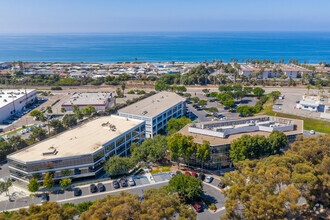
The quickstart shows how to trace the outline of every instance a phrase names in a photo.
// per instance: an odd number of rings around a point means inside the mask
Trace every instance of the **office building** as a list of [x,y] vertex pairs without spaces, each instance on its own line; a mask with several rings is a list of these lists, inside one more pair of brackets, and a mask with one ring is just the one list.
[[27,182],[33,177],[37,178],[41,182],[47,172],[53,173],[53,180],[59,180],[67,177],[73,179],[77,178],[94,176],[102,171],[104,163],[111,157],[115,155],[124,156],[128,156],[131,143],[141,143],[145,138],[145,121],[112,115],[110,116],[98,118],[94,120],[35,144],[7,156],[9,171],[12,178],[22,181]]
[[34,103],[37,99],[37,94],[36,90],[32,89],[0,89],[0,122],[4,121],[11,116],[16,114],[22,111],[28,105]]
[[72,106],[74,105],[78,107],[80,109],[84,108],[89,105],[95,107],[96,110],[104,110],[110,107],[113,102],[112,93],[74,93],[70,98],[69,100],[65,101],[62,105],[62,107],[66,109],[68,111],[72,111]]
[[[205,163],[203,167],[210,170],[218,170],[231,167],[232,165],[229,155],[230,146],[232,141],[246,134],[253,136],[258,135],[269,136],[272,131],[275,130],[282,131],[288,138],[290,142],[294,141],[297,136],[303,134],[303,120],[300,120],[284,118],[268,116],[260,116],[234,120],[222,121],[216,121],[199,123],[189,124],[182,128],[179,132],[184,135],[192,136],[195,143],[202,144],[204,140],[210,142],[211,152],[211,159],[209,163]],[[189,164],[197,167],[201,166],[200,162],[192,159]]]
[[118,113],[121,116],[125,117],[138,119],[146,121],[146,138],[152,137],[157,134],[162,130],[166,130],[168,120],[172,118],[178,118],[183,116],[185,111],[185,99],[178,95],[174,93],[170,92],[159,92],[159,93],[144,99],[119,110]]

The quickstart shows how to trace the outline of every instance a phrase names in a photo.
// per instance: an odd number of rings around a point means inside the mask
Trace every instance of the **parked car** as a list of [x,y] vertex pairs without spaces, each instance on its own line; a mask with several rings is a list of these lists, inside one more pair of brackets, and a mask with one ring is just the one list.
[[210,117],[211,115],[212,114],[207,114],[209,113],[205,114],[205,117]]
[[201,172],[198,176],[199,179],[203,181],[205,178],[205,174]]
[[182,174],[181,171],[176,171],[176,175]]
[[43,194],[41,199],[41,203],[46,202],[44,201],[49,201],[49,195],[47,194]]
[[129,186],[135,186],[136,184],[133,178],[130,178],[128,181]]
[[91,184],[90,187],[90,192],[93,193],[97,192],[98,190],[95,184]]
[[227,186],[226,185],[220,182],[218,185],[219,188],[223,189]]
[[82,192],[80,188],[74,188],[74,196],[79,196],[83,193]]
[[310,134],[313,135],[315,134],[315,131],[314,130],[310,130]]
[[198,177],[197,173],[196,172],[192,172],[191,176],[192,174],[192,177]]
[[205,179],[206,184],[207,183],[211,183],[212,182],[214,178],[211,176],[207,176]]
[[97,186],[99,192],[101,192],[105,191],[105,187],[102,183],[98,183]]
[[168,173],[170,177],[174,177],[176,175],[172,172],[170,172]]
[[197,212],[201,212],[202,211],[202,207],[199,203],[195,202],[194,203],[193,201],[192,206]]
[[120,188],[119,182],[116,180],[113,181],[113,186],[115,189]]
[[187,171],[186,170],[185,175],[191,175],[189,171]]
[[119,182],[122,188],[123,187],[127,187],[128,186],[127,181],[127,179],[123,178],[121,178]]

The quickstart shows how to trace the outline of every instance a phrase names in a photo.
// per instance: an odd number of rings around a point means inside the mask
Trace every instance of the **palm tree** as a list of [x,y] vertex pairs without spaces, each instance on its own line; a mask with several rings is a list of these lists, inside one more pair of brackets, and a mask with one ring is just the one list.
[[318,90],[318,95],[319,95],[321,88],[322,90],[322,85],[321,84],[317,84],[316,87]]
[[138,58],[134,58],[135,60],[135,62],[137,62]]
[[121,84],[121,88],[123,92],[124,95],[124,91],[126,87],[126,86],[125,82],[122,82]]
[[230,58],[230,62],[232,62],[233,58]]
[[309,95],[309,91],[312,87],[312,85],[311,84],[307,84],[306,87],[308,89],[308,93]]

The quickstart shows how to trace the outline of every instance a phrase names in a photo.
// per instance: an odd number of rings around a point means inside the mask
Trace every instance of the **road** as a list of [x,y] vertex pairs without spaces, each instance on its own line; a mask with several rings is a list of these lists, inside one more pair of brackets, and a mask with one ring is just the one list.
[[[130,187],[122,187],[118,189],[114,189],[111,181],[107,181],[103,182],[106,189],[106,191],[102,192],[91,193],[88,185],[78,186],[82,191],[82,195],[78,197],[74,196],[73,190],[66,191],[62,191],[58,193],[53,193],[49,194],[49,201],[55,201],[61,204],[68,203],[78,204],[84,202],[89,201],[93,201],[97,199],[106,197],[108,195],[114,195],[118,194],[122,191],[128,191],[132,193],[137,195],[142,196],[145,190],[152,188],[159,188],[168,184],[170,177],[166,174],[167,175],[159,174],[157,175],[153,175],[153,179],[149,181],[148,177],[140,181],[136,179],[136,186]],[[206,206],[201,213],[197,213],[197,219],[219,219],[219,217],[225,213],[224,202],[225,204],[225,198],[220,191],[217,186],[220,180],[216,179],[211,183],[204,183],[204,188],[202,196],[208,199],[213,202],[216,206],[218,211],[216,213],[209,211]],[[21,208],[28,208],[29,204],[41,204],[41,196],[32,196],[18,199],[13,202],[4,201],[0,202],[0,210],[2,211],[6,210],[11,211],[17,210]],[[163,177],[159,176],[163,175]]]

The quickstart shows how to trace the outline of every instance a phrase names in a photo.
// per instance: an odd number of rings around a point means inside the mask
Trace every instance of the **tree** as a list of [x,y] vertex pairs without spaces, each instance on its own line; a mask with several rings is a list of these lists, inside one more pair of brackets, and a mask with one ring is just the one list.
[[64,188],[65,188],[70,185],[72,180],[69,178],[65,178],[61,180],[60,183],[61,187]]
[[47,113],[49,114],[53,113],[52,108],[51,106],[47,106],[46,109]]
[[244,106],[239,106],[236,110],[236,112],[241,114],[241,115],[246,117],[248,116],[252,116],[254,112],[254,108],[250,106],[246,105],[242,105]]
[[280,97],[281,93],[280,91],[272,91],[270,94],[270,95],[272,99],[273,105],[274,105],[276,100]]
[[197,104],[200,106],[204,106],[207,105],[207,100],[199,100]]
[[47,188],[47,189],[51,189],[53,187],[54,183],[53,179],[52,178],[53,176],[54,175],[49,172],[47,172],[44,178],[43,182],[43,186]]
[[167,188],[167,190],[171,193],[177,193],[181,196],[191,199],[200,197],[203,191],[203,186],[202,181],[189,175],[180,174],[175,176],[169,181]]
[[217,97],[218,93],[216,92],[211,92],[209,96],[212,97]]
[[67,127],[72,127],[76,125],[77,125],[77,120],[74,116],[66,115],[63,119],[63,124]]
[[191,100],[192,102],[197,103],[199,100],[199,98],[197,97],[192,97]]
[[225,100],[223,103],[224,106],[230,108],[231,108],[235,105],[235,101],[231,99],[227,99],[229,100]]
[[15,151],[22,149],[28,146],[28,145],[24,139],[23,139],[19,136],[12,136],[8,141],[8,142],[12,147]]
[[254,95],[255,95],[259,98],[264,94],[265,90],[259,87],[257,87],[253,89],[253,91]]
[[161,135],[157,135],[153,137],[155,138],[148,138],[140,145],[136,143],[132,144],[130,149],[131,151],[132,157],[137,163],[141,161],[148,162],[152,162],[159,161],[163,159],[164,159],[167,149],[168,149],[167,144],[167,138]]
[[95,114],[96,110],[94,106],[88,105],[86,107],[81,110],[81,113],[85,116],[91,116],[94,112]]
[[37,181],[37,179],[33,178],[31,178],[29,182],[28,189],[30,192],[34,192],[38,191],[40,185],[39,184]]
[[52,127],[55,132],[55,133],[59,133],[65,130],[65,129],[62,122],[61,121],[57,119],[54,119],[49,122],[49,123],[51,127]]
[[232,98],[229,94],[225,93],[220,93],[217,95],[217,99],[222,103],[225,101],[229,99],[233,99]]
[[210,111],[212,113],[218,113],[219,112],[218,108],[214,107],[211,107],[207,110]]
[[177,118],[171,118],[167,123],[167,128],[168,132],[173,132],[173,133],[178,131],[188,124],[192,123],[192,122],[188,117],[187,119],[184,115],[183,117]]
[[279,154],[281,149],[285,148],[288,142],[288,139],[286,135],[282,132],[275,130],[273,130],[267,139],[267,141],[269,145],[269,153],[272,154]]
[[66,109],[62,107],[61,109],[61,113],[65,113],[66,111]]
[[30,112],[30,116],[35,117],[39,118],[38,117],[43,113],[41,111],[34,109],[36,110],[34,110]]
[[122,82],[121,85],[122,92],[124,95],[124,93],[126,86],[125,82]]
[[45,130],[41,128],[34,128],[32,131],[32,132],[29,137],[31,137],[29,138],[35,141],[38,140],[40,141],[43,140],[47,138],[47,134],[46,130]]
[[191,136],[187,136],[183,135],[180,133],[175,133],[169,137],[167,143],[170,151],[171,159],[177,162],[179,168],[180,161],[179,160],[180,157],[184,157],[186,152],[187,148],[190,148],[193,143],[193,139]]
[[210,89],[203,89],[202,91],[206,96],[210,91]]
[[309,91],[312,87],[312,85],[311,84],[307,84],[306,87],[307,91],[308,89],[308,93],[309,95]]
[[208,141],[203,141],[203,144],[198,144],[197,147],[196,158],[200,160],[202,163],[202,169],[203,167],[204,162],[206,162],[210,160],[210,145]]
[[9,188],[12,186],[12,182],[11,178],[7,178],[6,180],[1,182],[0,185],[0,191],[1,193],[6,192],[6,196],[9,196]]
[[108,174],[112,175],[116,175],[126,173],[135,166],[134,162],[132,158],[121,157],[117,156],[112,156],[114,157],[110,157],[110,158],[106,163],[104,167],[104,169]]

